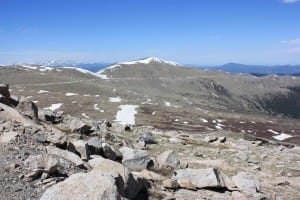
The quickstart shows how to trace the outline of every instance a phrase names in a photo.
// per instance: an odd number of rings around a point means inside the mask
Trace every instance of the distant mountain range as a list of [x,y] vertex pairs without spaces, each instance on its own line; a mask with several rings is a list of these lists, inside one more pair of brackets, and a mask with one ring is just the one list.
[[240,73],[255,74],[259,75],[260,74],[285,74],[289,75],[294,74],[300,74],[300,65],[278,65],[274,66],[256,65],[250,65],[235,63],[228,63],[220,66],[208,67],[198,67],[201,68],[206,68],[216,70],[221,70],[226,72],[235,73]]
[[[300,65],[276,65],[272,66],[262,65],[251,65],[236,63],[229,63],[219,66],[206,66],[194,64],[192,65],[188,64],[184,64],[181,66],[189,66],[198,68],[202,69],[219,70],[232,73],[240,73],[251,74],[257,76],[261,76],[270,74],[287,75],[295,75],[300,76]],[[34,65],[52,67],[77,67],[81,68],[86,69],[93,72],[97,72],[100,70],[112,65],[116,65],[117,64],[106,62],[82,62],[66,61],[57,60],[53,61],[48,61],[39,63],[29,64],[25,65]],[[149,57],[148,59],[153,58],[154,60],[159,58]],[[18,63],[14,65],[19,65]]]

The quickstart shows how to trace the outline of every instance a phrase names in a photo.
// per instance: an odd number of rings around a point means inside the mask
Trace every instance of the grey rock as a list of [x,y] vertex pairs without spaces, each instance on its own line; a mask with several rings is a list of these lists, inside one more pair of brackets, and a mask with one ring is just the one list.
[[180,167],[180,161],[176,152],[172,150],[168,150],[160,154],[156,159],[160,167],[165,168],[171,167],[171,168],[175,169],[179,169]]
[[239,151],[236,155],[236,157],[242,160],[247,161],[249,158],[249,156],[247,152],[243,151]]
[[165,188],[172,189],[177,189],[179,186],[179,184],[175,181],[171,179],[167,179],[162,182],[162,186]]
[[153,136],[153,134],[149,132],[145,132],[147,133],[143,133],[143,135],[139,136],[138,141],[144,142],[146,145],[149,144],[157,144],[157,142]]
[[220,174],[218,170],[214,168],[200,169],[192,169],[186,168],[188,169],[180,169],[175,171],[173,177],[171,178],[180,182],[180,180],[187,180],[191,182],[195,187],[200,188],[221,188],[225,187],[225,184],[223,178]]
[[81,159],[86,161],[89,160],[90,156],[90,152],[86,141],[80,140],[76,140],[72,139],[74,140],[70,140],[68,146],[69,150],[71,150],[73,152],[80,154]]
[[46,149],[48,154],[51,154],[56,155],[65,159],[73,163],[77,166],[82,166],[83,164],[83,162],[79,156],[74,153],[70,152],[71,151],[64,150],[51,146],[47,146]]
[[96,155],[102,155],[103,150],[102,149],[102,143],[100,138],[96,137],[94,137],[90,138],[87,142],[87,145],[91,154]]
[[111,160],[117,160],[118,156],[114,148],[110,146],[110,145],[106,143],[102,143],[103,154],[105,158],[107,158]]
[[45,154],[46,155],[40,155],[34,156],[30,155],[24,162],[24,164],[31,172],[27,174],[26,174],[25,178],[26,176],[27,181],[31,181],[39,177],[43,173],[51,174],[56,172],[59,164],[59,159],[53,155],[49,155]]
[[130,199],[132,199],[144,188],[142,180],[139,178],[134,177],[128,170],[128,169],[121,164],[117,162],[107,159],[100,157],[93,159],[88,162],[93,168],[93,170],[98,170],[104,173],[108,172],[109,173],[113,172],[118,174],[122,177],[124,185],[124,196]]
[[26,98],[21,98],[17,107],[16,108],[21,114],[27,117],[28,117],[36,122],[39,122],[38,113],[38,109],[37,105],[33,102]]
[[70,121],[68,121],[68,126],[72,133],[77,133],[81,134],[88,135],[92,132],[92,127],[88,125],[80,120],[75,118],[74,118]]
[[150,161],[150,158],[147,152],[143,150],[137,150],[126,147],[122,147],[119,151],[121,152],[123,158],[122,161],[123,165],[127,167],[129,170],[136,171],[140,171],[147,168],[148,165]]
[[259,182],[257,178],[252,174],[248,172],[239,172],[237,175],[232,177],[232,179],[235,185],[242,191],[252,193],[256,193],[258,190],[259,192]]
[[50,127],[49,130],[49,132],[46,132],[46,141],[56,145],[60,146],[64,145],[67,141],[67,137],[66,133],[63,132],[58,129],[54,128],[55,127]]
[[122,179],[119,174],[115,173],[102,172],[98,170],[93,170],[88,173],[78,173],[71,176],[64,181],[57,184],[47,189],[44,193],[40,199],[43,200],[68,200],[73,199],[71,200],[94,199],[121,199],[121,194],[123,193],[122,186]]

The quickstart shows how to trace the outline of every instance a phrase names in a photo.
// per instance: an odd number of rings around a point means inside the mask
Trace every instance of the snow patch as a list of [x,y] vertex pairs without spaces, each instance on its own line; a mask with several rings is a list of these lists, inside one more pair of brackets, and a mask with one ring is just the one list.
[[275,139],[281,141],[285,140],[289,138],[294,137],[288,134],[282,133],[280,134],[272,137]]
[[120,109],[117,113],[115,122],[116,121],[123,125],[134,125],[135,123],[135,116],[137,113],[136,108],[138,108],[138,106],[134,105],[120,105],[119,108]]
[[64,95],[66,96],[75,96],[79,94],[75,93],[69,93],[69,92]]
[[86,113],[82,113],[82,116],[88,119],[90,118]]
[[204,123],[208,123],[208,120],[204,119],[205,118],[200,118],[200,120]]
[[48,93],[48,91],[44,90],[40,90],[36,93],[40,94],[44,93]]
[[55,103],[57,104],[53,104],[49,107],[44,108],[44,109],[48,109],[53,111],[59,108],[64,104],[61,103]]
[[277,135],[280,133],[271,129],[268,129],[267,131]]
[[85,74],[87,74],[97,77],[101,79],[107,80],[108,79],[107,75],[99,74],[100,73],[95,73],[85,69],[74,67],[64,67],[62,68],[69,69],[73,69]]
[[117,103],[115,102],[120,102],[123,100],[119,97],[109,97],[109,101],[112,102]]

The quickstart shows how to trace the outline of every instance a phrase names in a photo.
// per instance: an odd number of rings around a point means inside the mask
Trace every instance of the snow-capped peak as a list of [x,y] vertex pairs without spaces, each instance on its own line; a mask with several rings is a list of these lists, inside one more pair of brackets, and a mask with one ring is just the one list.
[[125,62],[120,62],[112,65],[104,69],[99,71],[100,74],[106,70],[108,69],[113,70],[115,69],[113,68],[119,67],[123,65],[127,65],[144,64],[148,64],[153,62],[165,64],[176,66],[180,66],[180,64],[176,63],[176,62],[164,60],[156,57],[148,57],[143,59],[131,61]]
[[174,65],[176,65],[174,66],[180,65],[172,61],[168,61],[155,57],[148,57],[143,59],[137,60],[126,62],[121,62],[116,64],[122,65],[121,64],[125,65],[138,64],[148,64],[152,62],[165,63],[165,64]]

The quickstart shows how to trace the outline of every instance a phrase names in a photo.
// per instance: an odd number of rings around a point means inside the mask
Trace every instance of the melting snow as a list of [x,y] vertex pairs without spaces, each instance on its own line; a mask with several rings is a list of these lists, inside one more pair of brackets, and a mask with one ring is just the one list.
[[282,141],[283,140],[293,137],[294,136],[292,136],[288,134],[282,133],[279,135],[273,136],[274,139]]
[[136,108],[138,108],[138,106],[134,105],[122,105],[118,107],[122,110],[119,110],[116,115],[116,121],[123,125],[134,125],[135,123],[135,116],[137,113]]
[[91,96],[89,94],[85,94],[82,96],[86,97]]
[[109,97],[109,101],[112,102],[117,103],[115,102],[120,102],[123,100],[119,97]]
[[88,119],[89,118],[90,118],[86,113],[82,113],[82,116]]
[[43,93],[48,93],[48,91],[44,90],[40,90],[36,93],[42,94]]
[[79,94],[75,93],[69,93],[69,92],[64,95],[66,96],[75,96]]
[[217,125],[215,127],[220,130],[224,129],[223,128]]
[[156,113],[156,111],[152,112],[152,115],[155,115]]
[[241,124],[245,124],[247,122],[242,121],[238,122]]
[[190,122],[185,121],[182,123],[187,124]]
[[108,75],[103,75],[99,73],[95,73],[85,69],[74,67],[63,67],[66,69],[73,69],[85,74],[87,74],[103,79],[108,79],[107,76]]
[[57,104],[53,104],[49,107],[44,108],[44,109],[48,109],[53,111],[59,108],[64,104],[61,103],[55,103]]
[[101,112],[104,112],[104,110],[101,110],[98,106],[98,104],[94,104],[94,110],[97,110]]
[[53,68],[44,66],[43,66],[38,70],[44,72],[46,71],[50,71],[54,69]]
[[271,129],[268,129],[268,131],[274,134],[278,135],[280,133]]
[[205,118],[200,118],[200,120],[204,123],[208,123],[208,120],[204,119]]
[[164,102],[165,106],[170,107],[171,105],[171,103],[167,101]]

